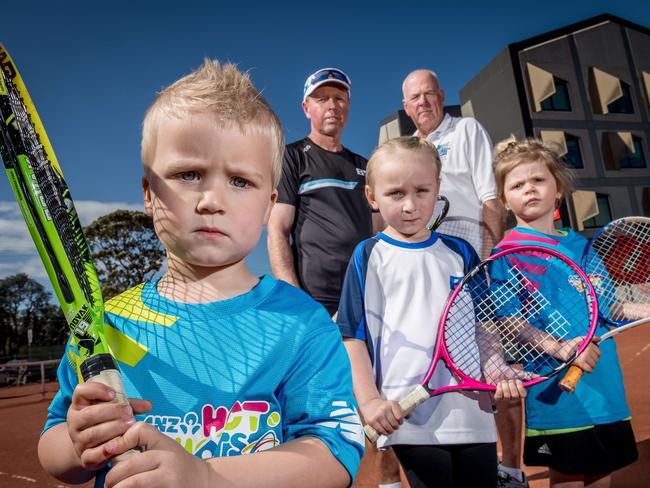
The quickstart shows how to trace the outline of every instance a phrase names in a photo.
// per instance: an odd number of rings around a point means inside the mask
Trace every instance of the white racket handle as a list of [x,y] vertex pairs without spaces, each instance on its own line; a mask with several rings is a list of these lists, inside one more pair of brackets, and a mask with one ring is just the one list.
[[[423,403],[430,398],[430,393],[421,385],[419,385],[399,401],[400,408],[404,417],[406,417],[414,411],[416,407]],[[381,435],[376,430],[369,425],[364,425],[364,431],[366,436],[370,442],[375,443]]]
[[[102,371],[98,374],[89,378],[86,382],[98,382],[110,387],[115,392],[115,396],[110,403],[130,404],[124,392],[124,387],[121,375],[119,371],[114,369],[107,369]],[[141,452],[137,450],[131,449],[111,459],[111,463],[114,464],[121,462],[136,454]]]
[[619,327],[614,328],[610,330],[601,336],[601,341],[609,338],[620,333],[637,326],[645,324],[650,322],[650,316],[642,319],[634,321]]

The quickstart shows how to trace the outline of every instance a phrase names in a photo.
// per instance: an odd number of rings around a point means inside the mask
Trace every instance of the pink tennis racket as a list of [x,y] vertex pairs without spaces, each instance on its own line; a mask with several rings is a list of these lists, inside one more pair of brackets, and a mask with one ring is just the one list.
[[[536,246],[517,246],[497,253],[481,263],[467,274],[450,295],[438,325],[436,342],[430,365],[417,386],[398,402],[404,415],[408,416],[415,408],[433,396],[457,391],[495,391],[498,382],[511,379],[520,379],[526,388],[549,379],[571,363],[588,345],[594,334],[598,318],[596,297],[593,286],[580,267],[556,251]],[[431,384],[430,381],[438,367],[445,367],[450,372],[448,384]],[[380,435],[367,424],[364,429],[370,441],[375,442]]]

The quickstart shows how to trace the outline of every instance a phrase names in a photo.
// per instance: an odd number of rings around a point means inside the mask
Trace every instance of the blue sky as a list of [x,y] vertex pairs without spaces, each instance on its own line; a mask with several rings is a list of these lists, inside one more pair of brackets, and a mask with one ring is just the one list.
[[[303,80],[318,67],[339,66],[353,79],[351,116],[343,138],[344,145],[366,157],[376,145],[380,120],[400,108],[401,80],[412,69],[424,67],[436,70],[447,95],[447,103],[459,103],[458,90],[508,44],[606,12],[650,28],[650,10],[646,1],[568,1],[440,2],[312,2],[132,1],[90,2],[56,0],[39,2],[25,0],[21,2],[3,2],[0,40],[10,52],[30,91],[65,174],[83,221],[87,224],[100,215],[117,208],[141,208],[139,147],[141,118],[157,91],[199,65],[205,56],[236,63],[250,74],[284,123],[288,142],[306,136],[309,127],[300,107]],[[0,178],[0,277],[23,271],[45,281],[44,274],[34,253],[5,178]],[[249,258],[249,265],[258,274],[270,271],[263,241]]]

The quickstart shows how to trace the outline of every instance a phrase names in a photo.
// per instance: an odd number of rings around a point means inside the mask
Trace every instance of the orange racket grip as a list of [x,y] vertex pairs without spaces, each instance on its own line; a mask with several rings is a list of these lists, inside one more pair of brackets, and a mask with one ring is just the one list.
[[563,378],[559,383],[559,387],[565,392],[570,393],[574,392],[583,374],[583,370],[579,367],[575,365],[571,365],[568,371]]

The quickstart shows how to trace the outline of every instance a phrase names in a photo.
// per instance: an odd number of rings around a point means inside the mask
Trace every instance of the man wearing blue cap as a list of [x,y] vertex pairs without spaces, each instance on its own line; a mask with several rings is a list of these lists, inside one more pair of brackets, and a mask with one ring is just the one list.
[[[276,277],[302,288],[325,307],[331,315],[335,315],[348,262],[357,243],[371,236],[374,231],[383,229],[383,221],[378,213],[373,214],[364,196],[366,159],[342,146],[341,137],[348,118],[350,103],[351,81],[344,72],[336,68],[322,68],[307,77],[304,87],[302,107],[311,127],[309,136],[286,146],[283,163],[283,173],[278,188],[278,197],[268,222],[268,251],[273,272]],[[373,480],[380,477],[380,487],[401,488],[398,462],[392,450],[377,453],[376,448],[367,444],[366,457],[362,465]]]
[[[278,197],[268,223],[268,251],[273,272],[276,277],[303,289],[324,306],[332,316],[336,313],[347,265],[357,243],[371,236],[374,230],[381,230],[383,222],[379,214],[373,214],[364,196],[366,159],[342,146],[340,140],[349,115],[351,87],[350,78],[338,68],[322,68],[307,77],[304,87],[302,107],[311,127],[309,136],[287,145],[285,149],[282,177],[278,187]],[[371,478],[381,477],[380,487],[400,488],[399,465],[391,449],[378,454],[374,446],[367,445],[365,462]]]
[[356,244],[372,235],[372,223],[371,210],[364,197],[366,159],[342,146],[340,140],[349,115],[351,81],[344,72],[336,68],[323,68],[310,75],[305,82],[302,108],[311,126],[309,136],[286,146],[283,164],[283,173],[278,189],[278,199],[268,223],[268,251],[273,272],[276,277],[303,289],[324,306],[332,316],[336,313],[347,264]]

